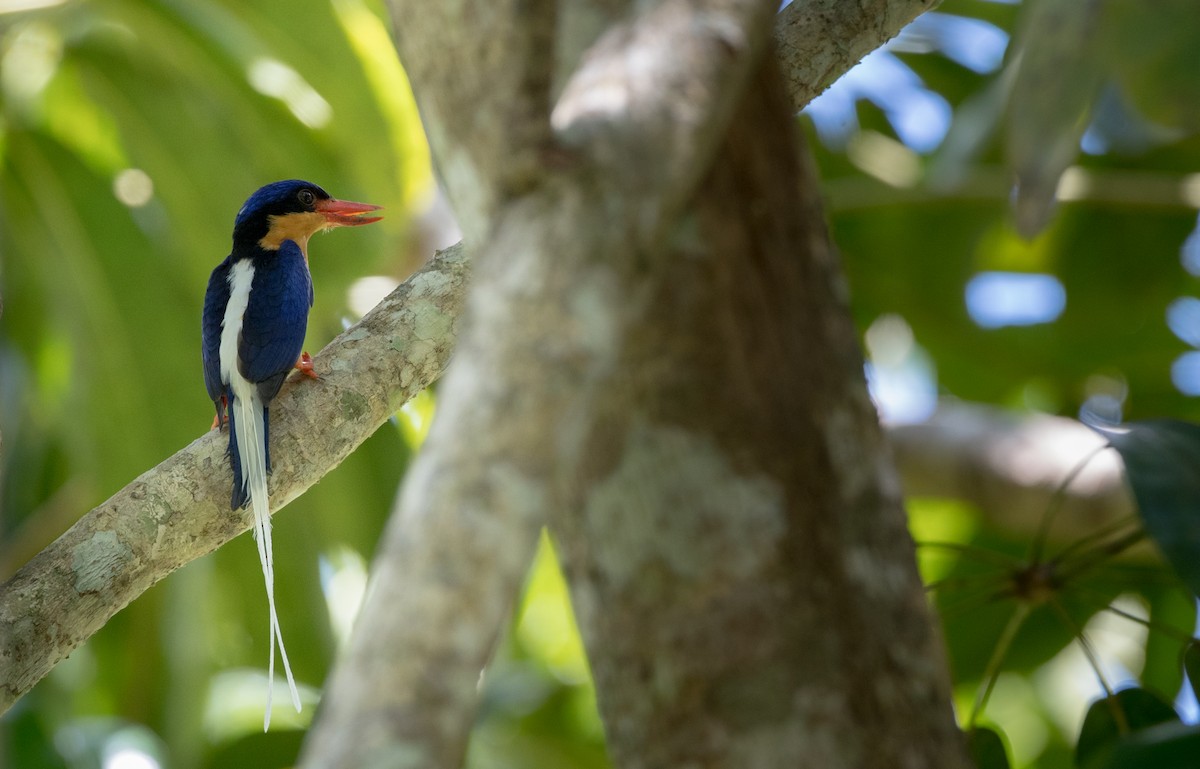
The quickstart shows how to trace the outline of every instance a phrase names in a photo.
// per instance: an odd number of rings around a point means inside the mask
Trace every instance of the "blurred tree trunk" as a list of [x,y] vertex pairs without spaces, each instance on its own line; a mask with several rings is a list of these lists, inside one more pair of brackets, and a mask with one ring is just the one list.
[[503,0],[452,8],[395,0],[396,35],[443,178],[477,260],[457,351],[441,387],[438,416],[392,516],[348,654],[333,676],[303,756],[303,767],[456,766],[462,761],[484,667],[522,581],[540,527],[548,522],[561,547],[593,669],[612,755],[619,767],[965,767],[966,761],[952,715],[944,663],[914,564],[899,491],[863,381],[862,364],[808,157],[798,145],[790,102],[769,46],[776,3],[763,0],[669,0],[635,5]]
[[916,571],[902,505],[866,388],[841,276],[829,245],[809,156],[798,147],[794,121],[774,63],[768,60],[747,93],[656,274],[630,278],[626,290],[651,292],[644,314],[627,324],[618,365],[596,383],[585,455],[564,506],[553,516],[592,664],[612,755],[618,766],[953,767],[961,762],[939,652]]

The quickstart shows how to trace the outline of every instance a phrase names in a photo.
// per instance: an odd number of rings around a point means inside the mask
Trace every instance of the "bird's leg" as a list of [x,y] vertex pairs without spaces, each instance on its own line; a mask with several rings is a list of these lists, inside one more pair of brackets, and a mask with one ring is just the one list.
[[221,405],[214,418],[210,429],[218,429],[223,427],[225,421],[224,416],[227,412],[227,400],[225,395],[221,395]]
[[310,354],[306,352],[302,352],[301,356],[294,366],[303,376],[316,380],[320,379],[319,375],[315,372],[313,362]]

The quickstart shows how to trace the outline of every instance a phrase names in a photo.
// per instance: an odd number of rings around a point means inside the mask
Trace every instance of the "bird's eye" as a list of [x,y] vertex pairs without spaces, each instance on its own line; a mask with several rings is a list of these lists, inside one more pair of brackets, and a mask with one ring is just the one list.
[[306,206],[310,206],[314,203],[315,199],[314,193],[310,190],[306,189],[302,189],[297,194],[297,198],[299,202]]

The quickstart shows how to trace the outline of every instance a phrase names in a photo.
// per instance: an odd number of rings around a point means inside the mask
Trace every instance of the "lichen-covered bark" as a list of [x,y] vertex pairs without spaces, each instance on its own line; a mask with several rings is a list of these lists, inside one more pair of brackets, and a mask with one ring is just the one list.
[[938,6],[942,0],[858,0],[854,3],[843,0],[795,0],[778,14],[775,27],[775,38],[789,96],[795,109],[801,109],[865,56],[892,38],[906,25],[922,13]]
[[[0,713],[9,707],[56,664],[147,588],[184,564],[213,550],[249,528],[249,512],[228,510],[231,476],[224,452],[228,436],[211,431],[137,479],[81,519],[0,587]],[[454,328],[468,268],[461,247],[453,247],[414,275],[359,323],[339,336],[314,359],[320,381],[287,386],[272,406],[273,473],[270,486],[273,513],[288,503],[337,465],[408,399],[439,376],[455,343]]]

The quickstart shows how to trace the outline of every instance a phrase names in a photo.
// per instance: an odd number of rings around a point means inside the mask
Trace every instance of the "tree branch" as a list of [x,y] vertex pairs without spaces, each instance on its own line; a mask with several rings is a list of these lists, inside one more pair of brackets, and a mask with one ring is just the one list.
[[[975,505],[992,525],[1020,536],[1035,536],[1062,483],[1083,460],[1108,443],[1103,437],[1075,420],[1045,415],[1018,415],[1002,409],[947,401],[942,403],[937,413],[926,423],[893,427],[889,432],[906,495],[954,498]],[[1093,457],[1065,491],[1050,536],[1058,540],[1075,538],[1133,514],[1136,510],[1116,451],[1107,451]]]
[[616,20],[583,55],[579,68],[569,76],[551,117],[557,140],[587,163],[611,216],[633,230],[629,236],[640,245],[655,243],[675,223],[680,211],[706,173],[749,79],[766,51],[776,4],[759,0],[706,1],[669,0],[644,6],[627,20]]
[[801,109],[868,54],[889,40],[916,17],[940,4],[941,0],[861,0],[854,2],[839,0],[795,0],[778,14],[775,24],[775,36],[778,57],[784,72],[789,95],[796,110]]
[[[209,432],[143,475],[86,515],[0,587],[0,711],[6,710],[62,659],[104,625],[110,617],[159,580],[190,561],[211,552],[250,527],[249,512],[228,510],[231,476],[225,453],[227,433]],[[322,380],[285,387],[271,409],[275,464],[271,482],[272,510],[277,511],[333,469],[409,398],[440,375],[454,345],[456,321],[468,267],[460,246],[441,253],[317,356],[315,363]]]

